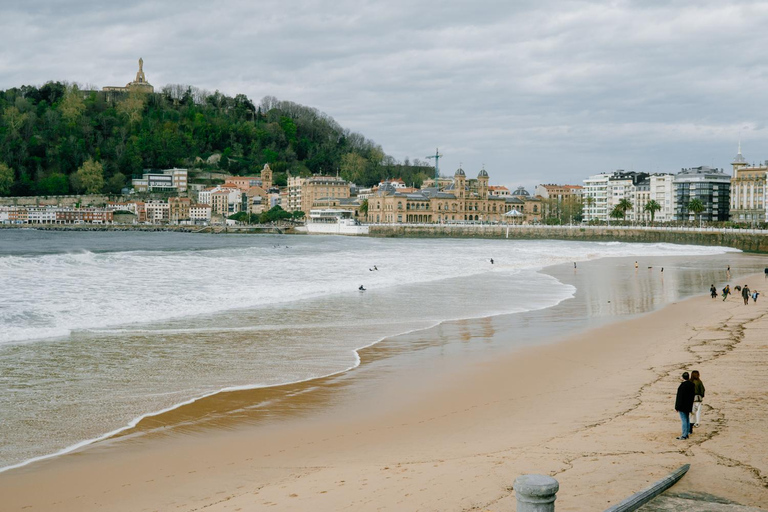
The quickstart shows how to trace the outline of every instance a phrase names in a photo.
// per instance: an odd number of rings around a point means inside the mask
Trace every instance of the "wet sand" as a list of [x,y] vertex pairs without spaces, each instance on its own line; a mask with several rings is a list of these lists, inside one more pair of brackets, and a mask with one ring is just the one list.
[[[124,435],[77,452],[0,474],[0,510],[257,510],[515,510],[511,484],[520,473],[539,472],[553,475],[561,481],[558,510],[603,510],[687,461],[693,467],[677,488],[710,492],[753,506],[768,503],[765,388],[768,384],[765,301],[745,307],[737,296],[724,303],[699,296],[642,316],[634,314],[654,305],[633,303],[634,293],[619,293],[613,286],[611,307],[598,290],[587,293],[590,308],[605,308],[582,321],[546,322],[553,312],[456,322],[377,345],[361,353],[364,363],[356,371],[307,383],[253,391],[221,394],[143,422]],[[677,441],[679,420],[672,407],[680,373],[695,364],[708,388],[702,425],[689,442]],[[496,341],[513,337],[525,324],[544,320],[549,330],[529,329],[551,343],[534,346],[524,340],[513,349]],[[602,325],[617,314],[635,316],[623,322]],[[746,279],[761,289],[763,276]],[[674,266],[667,266],[666,281],[673,281]],[[575,301],[566,301],[560,309],[574,308]],[[440,343],[442,336],[461,343]],[[571,272],[561,267],[552,274]],[[606,271],[605,262],[595,268]]]

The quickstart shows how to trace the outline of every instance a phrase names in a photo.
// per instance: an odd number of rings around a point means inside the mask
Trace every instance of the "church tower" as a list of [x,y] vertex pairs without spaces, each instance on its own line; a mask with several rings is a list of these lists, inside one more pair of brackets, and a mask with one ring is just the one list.
[[464,170],[460,168],[455,172],[454,179],[454,192],[457,198],[461,201],[465,200],[466,194],[466,176]]
[[749,166],[746,160],[743,156],[741,150],[741,145],[739,140],[738,148],[738,152],[732,163],[733,170],[733,174],[734,178],[737,174],[737,172],[739,169]]
[[489,178],[488,174],[484,168],[479,172],[477,179],[478,183],[478,192],[481,200],[486,200],[488,197],[488,188]]
[[273,173],[271,169],[268,164],[265,164],[263,170],[262,168],[261,175],[262,187],[266,192],[272,187],[273,177]]

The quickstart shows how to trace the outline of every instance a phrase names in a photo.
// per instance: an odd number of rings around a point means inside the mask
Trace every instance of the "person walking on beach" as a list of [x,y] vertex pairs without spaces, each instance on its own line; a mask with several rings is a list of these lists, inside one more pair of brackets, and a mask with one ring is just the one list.
[[695,394],[695,385],[690,381],[688,372],[682,373],[682,381],[678,388],[676,398],[675,409],[679,414],[682,425],[682,434],[676,439],[681,440],[688,439],[691,431],[689,414],[692,412]]
[[634,265],[636,270],[637,270],[639,266],[637,261],[636,260]]
[[698,370],[691,371],[691,381],[694,385],[694,389],[695,393],[691,416],[692,424],[691,431],[692,433],[692,427],[699,427],[701,413],[701,409],[705,392],[705,388],[700,378],[700,374]]
[[753,302],[757,303],[757,299],[760,294],[758,291],[755,291],[752,295]]
[[745,305],[748,305],[751,293],[746,283],[742,289],[742,296]]
[[728,295],[730,292],[730,287],[731,286],[727,285],[723,288],[722,292],[723,294],[723,301],[725,301],[726,300]]
[[718,296],[717,291],[714,284],[712,284],[710,288],[710,290],[711,298],[714,299]]

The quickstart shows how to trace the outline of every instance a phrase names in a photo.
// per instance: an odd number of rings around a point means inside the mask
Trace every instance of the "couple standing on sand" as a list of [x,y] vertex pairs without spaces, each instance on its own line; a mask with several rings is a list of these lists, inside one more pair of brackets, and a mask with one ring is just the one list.
[[705,391],[704,385],[700,378],[699,371],[694,370],[689,377],[688,371],[682,374],[682,382],[678,387],[675,406],[675,410],[679,413],[682,424],[682,435],[676,438],[682,440],[687,439],[693,432],[693,428],[699,426],[701,411],[701,407]]

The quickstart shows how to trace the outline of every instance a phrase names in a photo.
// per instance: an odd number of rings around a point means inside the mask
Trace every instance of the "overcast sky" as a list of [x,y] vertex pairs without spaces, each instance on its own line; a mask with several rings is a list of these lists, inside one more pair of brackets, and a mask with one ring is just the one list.
[[135,77],[138,57],[143,57],[146,77],[157,89],[168,83],[188,84],[233,95],[243,92],[256,102],[268,95],[314,107],[335,118],[342,126],[362,133],[398,160],[422,158],[440,148],[442,173],[451,174],[460,165],[473,177],[484,163],[493,184],[532,186],[540,182],[578,183],[589,174],[622,169],[664,173],[702,164],[729,169],[741,137],[743,154],[750,162],[768,159],[768,56],[768,3],[745,1],[627,1],[605,2],[484,0],[431,2],[415,0],[365,1],[237,0],[164,2],[72,0],[4,0],[0,20],[0,89],[57,79],[99,86],[123,85]]

